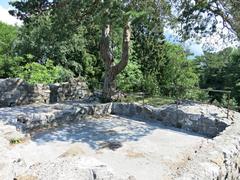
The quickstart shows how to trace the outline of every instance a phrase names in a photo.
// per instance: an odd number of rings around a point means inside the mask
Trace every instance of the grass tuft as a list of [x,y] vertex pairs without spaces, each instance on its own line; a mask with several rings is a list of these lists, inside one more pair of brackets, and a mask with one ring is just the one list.
[[10,140],[10,144],[18,144],[23,143],[24,140],[21,138],[13,138],[11,139]]

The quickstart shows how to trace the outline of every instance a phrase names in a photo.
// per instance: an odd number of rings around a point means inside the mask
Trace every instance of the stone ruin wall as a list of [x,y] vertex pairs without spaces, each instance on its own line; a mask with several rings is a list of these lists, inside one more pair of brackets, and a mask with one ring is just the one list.
[[60,102],[68,100],[77,100],[81,99],[90,95],[90,92],[86,83],[78,79],[75,79],[71,81],[63,83],[58,83],[47,85],[40,84],[32,85],[21,79],[15,78],[10,78],[6,79],[0,79],[0,107],[8,107],[24,105],[36,103],[53,103]]
[[[202,147],[202,149],[197,153],[195,158],[187,164],[187,165],[179,175],[178,173],[176,180],[240,180],[240,125],[240,121],[236,121],[235,123],[228,127],[218,136],[214,138],[210,141],[208,145]],[[240,120],[240,115],[237,119]]]
[[[231,124],[224,119],[220,119],[217,121],[208,116],[196,118],[197,116],[183,111],[178,121],[176,118],[176,110],[173,105],[160,108],[154,108],[150,106],[142,106],[137,104],[119,103],[97,104],[82,104],[75,102],[64,104],[52,104],[41,106],[36,105],[34,106],[29,106],[9,108],[3,108],[6,110],[1,113],[0,111],[0,118],[4,116],[4,120],[9,122],[9,124],[15,124],[20,129],[25,130],[29,130],[52,124],[60,124],[68,122],[69,123],[79,120],[84,119],[85,116],[92,115],[98,116],[112,114],[136,117],[142,116],[145,119],[152,119],[161,121],[166,125],[178,127],[181,122],[181,128],[192,131],[199,125],[198,133],[206,135],[209,137],[217,136],[207,141],[207,143],[203,144],[201,148],[197,150],[196,154],[188,160],[187,165],[177,171],[174,180],[240,180],[240,123],[240,113],[234,113],[235,119]],[[190,122],[198,121],[198,125]],[[222,129],[224,124],[226,130]],[[205,122],[206,126],[202,126]],[[216,129],[219,131],[216,134]]]
[[[34,111],[32,115],[30,110],[32,106],[26,107],[26,113],[22,110],[17,113],[10,113],[16,110],[9,107],[9,115],[0,113],[0,117],[11,120],[14,125],[16,123],[25,129],[32,128],[46,123],[59,121],[62,122],[67,120],[70,121],[80,116],[98,114],[106,114],[111,113],[119,115],[132,116],[141,116],[142,118],[153,119],[164,122],[163,124],[197,132],[214,138],[209,140],[207,144],[202,147],[193,159],[189,160],[186,167],[185,167],[175,176],[174,180],[240,180],[240,117],[239,113],[235,113],[235,119],[239,120],[230,123],[226,121],[217,121],[217,120],[198,115],[190,114],[186,114],[183,112],[170,107],[155,108],[147,106],[142,106],[134,104],[127,104],[119,103],[96,105],[84,105],[78,104],[60,105],[50,105],[45,108],[49,109],[54,109],[47,114],[44,108],[41,114],[37,113]],[[31,85],[20,79],[0,79],[0,107],[5,107],[35,103],[50,103],[59,102],[67,100],[73,100],[80,99],[89,95],[89,91],[87,89],[86,83],[79,81],[65,83],[61,84],[45,85]]]
[[113,103],[112,113],[120,115],[137,117],[139,118],[152,119],[160,121],[165,125],[183,129],[201,134],[210,137],[215,137],[221,132],[228,126],[232,123],[225,118],[219,119],[214,117],[210,115],[199,114],[197,113],[193,114],[188,112],[183,111],[181,108],[177,109],[175,105],[166,106],[166,107],[163,106],[159,108],[155,108],[151,106],[145,105],[147,106],[142,106],[135,104]]
[[166,125],[184,129],[195,132],[213,138],[198,151],[193,159],[189,159],[187,166],[180,170],[178,174],[176,174],[174,180],[240,180],[240,114],[236,112],[231,112],[234,117],[235,121],[229,121],[223,117],[223,119],[213,118],[209,116],[193,114],[190,114],[170,106],[158,108],[154,108],[150,106],[140,106],[136,104],[129,104],[115,103],[112,107],[112,113],[127,116],[135,116],[150,119],[154,119],[162,122]]

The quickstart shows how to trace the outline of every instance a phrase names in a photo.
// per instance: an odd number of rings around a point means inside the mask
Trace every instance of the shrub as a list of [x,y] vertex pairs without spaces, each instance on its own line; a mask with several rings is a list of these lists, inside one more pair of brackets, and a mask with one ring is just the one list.
[[234,110],[238,110],[238,104],[235,98],[230,98],[230,96],[228,100],[228,95],[224,94],[221,100],[221,106],[226,107],[224,108],[229,108]]
[[131,92],[138,91],[141,87],[141,83],[143,79],[143,76],[141,71],[140,68],[139,64],[138,64],[134,62],[129,62],[127,66],[122,73],[118,75],[117,80],[117,87],[121,90],[125,92]]
[[19,69],[20,65],[19,67],[19,62],[23,60],[22,59],[21,57],[13,57],[5,55],[0,55],[0,78],[2,78],[15,77],[16,73]]
[[15,144],[19,144],[25,141],[23,140],[25,139],[19,138],[13,138],[9,140],[10,144],[13,144],[11,145]]
[[155,76],[153,75],[149,75],[145,77],[142,84],[143,89],[144,93],[146,93],[148,95],[157,95],[157,94],[159,95],[160,94],[160,90],[158,82]]
[[35,62],[29,63],[28,63],[23,67],[21,69],[18,73],[17,75],[18,77],[23,79],[32,84],[40,83],[45,84],[53,83],[58,82],[66,81],[71,78],[73,77],[73,73],[69,70],[64,69],[62,66],[54,66],[53,61],[49,60],[47,60],[45,64],[40,64]]
[[204,91],[198,88],[192,88],[194,89],[189,89],[186,93],[184,97],[184,99],[195,100],[193,101],[208,102],[209,100],[209,96],[207,91]]

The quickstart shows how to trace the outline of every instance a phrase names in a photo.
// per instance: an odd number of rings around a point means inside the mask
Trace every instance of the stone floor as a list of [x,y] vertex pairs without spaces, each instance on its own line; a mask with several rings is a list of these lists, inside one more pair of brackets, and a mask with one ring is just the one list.
[[[19,144],[11,145],[5,142],[5,151],[2,145],[0,151],[0,163],[2,159],[16,161],[21,158],[26,165],[25,168],[35,164],[42,163],[43,164],[50,161],[55,161],[62,157],[74,157],[78,156],[84,158],[84,161],[89,164],[95,160],[107,165],[117,176],[125,178],[129,177],[133,177],[138,180],[142,180],[151,179],[149,180],[169,179],[195,155],[202,144],[209,139],[197,134],[191,133],[178,129],[166,127],[157,121],[144,121],[111,115],[99,118],[90,118],[86,120],[79,121],[78,123],[65,125],[61,127],[44,131],[39,131],[32,134],[31,138]],[[2,125],[2,132],[0,124],[0,137],[9,139],[10,133],[4,130]],[[17,175],[19,170],[15,169],[13,173]],[[4,172],[0,164],[0,174]],[[46,170],[41,173],[48,173]],[[42,171],[38,169],[37,171]]]

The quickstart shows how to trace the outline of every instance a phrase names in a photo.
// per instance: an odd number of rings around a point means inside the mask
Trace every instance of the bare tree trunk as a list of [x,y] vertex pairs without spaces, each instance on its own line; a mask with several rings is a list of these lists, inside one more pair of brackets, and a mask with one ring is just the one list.
[[110,31],[110,25],[107,25],[103,27],[102,31],[102,35],[100,45],[100,52],[104,62],[105,69],[105,73],[103,91],[103,99],[106,101],[111,101],[113,96],[115,92],[115,80],[118,74],[127,66],[129,57],[129,46],[131,34],[131,26],[129,21],[125,26],[123,30],[122,54],[122,55],[119,63],[115,65],[113,56],[111,48]]

